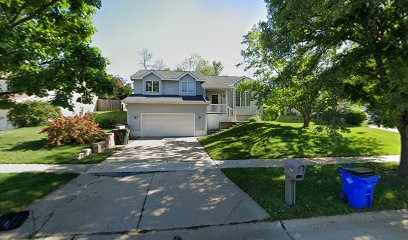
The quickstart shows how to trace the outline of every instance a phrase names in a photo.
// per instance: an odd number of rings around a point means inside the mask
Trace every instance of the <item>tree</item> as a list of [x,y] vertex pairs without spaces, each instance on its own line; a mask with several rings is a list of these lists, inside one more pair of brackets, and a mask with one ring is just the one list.
[[[297,53],[284,60],[282,59],[272,59],[272,56],[260,54],[262,52],[256,50],[262,42],[257,28],[255,28],[245,36],[245,42],[248,48],[241,52],[248,65],[256,65],[258,81],[247,81],[240,84],[238,90],[252,93],[252,98],[256,100],[259,104],[264,104],[281,109],[287,108],[297,110],[301,115],[303,119],[303,128],[309,128],[311,120],[319,113],[330,107],[335,107],[338,101],[337,96],[330,93],[330,89],[328,83],[328,79],[322,78],[321,73],[325,67],[324,61],[326,57],[320,50],[310,51],[303,49],[297,49]],[[268,64],[262,61],[269,57]]]
[[216,76],[220,75],[223,69],[223,64],[219,61],[213,61],[212,64],[207,60],[198,54],[192,54],[191,56],[187,58],[178,66],[176,70],[181,71],[196,71],[200,72],[204,75],[209,76]]
[[106,94],[98,96],[101,98],[116,100],[121,100],[125,98],[133,93],[133,89],[132,88],[126,81],[123,77],[116,75],[111,75],[110,78],[111,80],[114,84],[114,89],[112,94]]
[[402,176],[408,176],[408,63],[408,1],[392,0],[388,1],[368,0],[339,1],[295,0],[290,1],[266,0],[268,12],[268,21],[260,23],[260,38],[263,42],[258,50],[267,53],[267,57],[261,61],[266,63],[270,59],[288,59],[294,54],[294,49],[302,48],[312,49],[321,48],[333,54],[322,76],[336,83],[338,93],[347,98],[354,101],[361,101],[367,104],[369,112],[374,115],[377,123],[389,127],[397,127],[401,137],[401,159],[398,174]]
[[158,59],[152,66],[152,70],[167,70],[169,69],[166,65],[162,59]]
[[218,76],[221,75],[222,70],[223,72],[224,67],[221,61],[215,61],[215,59],[212,63],[212,66],[214,70],[214,75]]
[[113,86],[106,73],[107,59],[103,57],[98,48],[90,46],[91,38],[95,30],[92,23],[92,16],[101,6],[101,0],[47,0],[39,1],[17,0],[8,0],[0,2],[0,76],[6,78],[11,92],[3,94],[2,100],[6,100],[9,94],[22,93],[44,97],[53,92],[53,103],[66,108],[72,108],[71,100],[74,92],[81,94],[80,102],[91,103],[93,94],[97,95],[113,91]]
[[150,62],[153,58],[153,54],[146,48],[142,49],[137,52],[138,56],[138,64],[146,70],[150,68],[151,66]]

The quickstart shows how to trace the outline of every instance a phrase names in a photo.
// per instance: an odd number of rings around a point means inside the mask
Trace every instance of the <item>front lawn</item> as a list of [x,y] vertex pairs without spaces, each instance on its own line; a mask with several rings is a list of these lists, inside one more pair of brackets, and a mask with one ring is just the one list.
[[112,129],[113,125],[120,124],[127,124],[127,112],[125,111],[98,111],[93,113],[94,115],[95,121],[104,129]]
[[245,159],[253,158],[258,159],[288,158],[295,157],[314,157],[337,156],[368,156],[395,155],[400,153],[400,138],[398,133],[364,127],[354,127],[350,128],[351,133],[342,133],[342,139],[331,138],[325,133],[316,133],[313,129],[307,130],[302,129],[302,123],[291,121],[283,121],[281,122],[260,122],[243,125],[212,135],[200,138],[199,140],[211,158],[218,160]]
[[19,173],[17,174],[0,174],[0,215],[23,210],[24,208],[35,200],[41,198],[65,184],[77,176],[79,174],[71,173],[56,174],[52,173]]
[[356,165],[375,169],[381,177],[376,187],[373,208],[371,209],[357,210],[344,203],[339,200],[339,195],[341,192],[341,176],[337,169],[340,165],[319,165],[307,167],[305,177],[303,181],[297,183],[296,189],[297,193],[296,206],[292,207],[287,206],[284,200],[284,184],[285,180],[283,172],[283,168],[259,168],[225,169],[222,170],[230,179],[246,192],[266,210],[271,215],[270,220],[277,220],[312,217],[325,215],[348,214],[353,212],[404,209],[408,207],[408,178],[400,178],[396,176],[397,164],[395,163],[389,164],[365,163]]
[[96,154],[81,160],[76,160],[75,158],[81,151],[83,149],[90,146],[67,146],[53,147],[46,144],[46,133],[39,133],[43,127],[31,127],[29,128],[22,128],[0,131],[0,164],[11,163],[35,163],[58,164],[65,164],[69,163],[74,164],[84,164],[101,162],[111,155],[113,151],[108,151],[100,154]]

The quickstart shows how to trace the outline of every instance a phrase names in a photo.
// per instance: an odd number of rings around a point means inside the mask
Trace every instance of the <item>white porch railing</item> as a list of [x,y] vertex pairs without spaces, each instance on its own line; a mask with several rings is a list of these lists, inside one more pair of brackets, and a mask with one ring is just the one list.
[[211,104],[207,106],[207,111],[208,113],[212,113],[225,114],[230,117],[230,121],[235,121],[235,113],[233,109],[227,105],[225,104]]
[[225,104],[209,104],[207,107],[207,112],[210,113],[223,113],[227,114],[227,107],[229,107]]

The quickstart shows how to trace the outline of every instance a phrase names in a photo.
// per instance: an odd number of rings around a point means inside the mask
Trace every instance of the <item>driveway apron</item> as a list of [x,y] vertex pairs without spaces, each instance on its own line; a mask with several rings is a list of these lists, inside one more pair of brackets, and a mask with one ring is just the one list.
[[31,213],[29,219],[17,230],[1,233],[0,238],[16,238],[26,236],[35,232],[37,236],[88,234],[107,233],[124,233],[135,230],[160,230],[186,228],[211,225],[218,225],[256,221],[265,219],[269,216],[260,206],[241,190],[220,171],[195,138],[169,138],[167,139],[143,139],[131,142],[125,149],[92,168],[69,183],[46,197],[36,202],[29,207]]

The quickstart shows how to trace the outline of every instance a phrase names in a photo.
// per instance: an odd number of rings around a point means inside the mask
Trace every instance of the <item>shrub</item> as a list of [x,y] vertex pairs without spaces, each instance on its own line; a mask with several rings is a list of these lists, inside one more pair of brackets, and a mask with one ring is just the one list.
[[254,122],[257,122],[259,120],[255,117],[252,117],[247,120],[252,123]]
[[21,127],[38,126],[47,122],[48,119],[52,118],[57,116],[60,111],[58,107],[54,106],[47,102],[33,101],[34,102],[15,103],[11,108],[8,114],[9,121],[16,127]]
[[108,128],[112,128],[114,124],[115,125],[119,123],[118,122],[117,119],[111,118],[106,118],[102,119],[97,122],[100,126],[101,127],[106,129]]
[[99,125],[94,121],[91,114],[87,113],[85,115],[82,113],[69,117],[65,117],[60,113],[59,117],[58,117],[53,120],[48,121],[48,127],[42,130],[42,132],[46,132],[48,135],[48,144],[57,146],[67,144],[79,144],[92,143],[101,140],[104,132],[100,129]]
[[343,125],[344,123],[344,117],[342,113],[333,108],[331,108],[319,113],[318,118],[318,122],[322,124],[335,125]]
[[268,121],[273,121],[277,120],[280,115],[280,111],[281,111],[278,107],[274,106],[266,106],[263,111],[263,117],[262,115],[263,120]]
[[112,128],[112,125],[121,124],[126,124],[127,122],[127,112],[123,112],[117,111],[119,112],[95,112],[93,116],[95,120],[100,126],[101,127],[105,129],[110,128]]
[[356,109],[351,109],[350,111],[343,113],[343,117],[345,121],[347,124],[356,126],[361,125],[366,119],[367,121],[367,114],[364,112],[360,110]]

